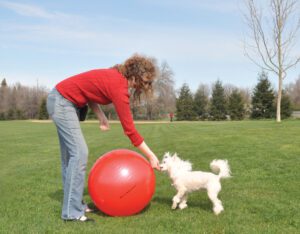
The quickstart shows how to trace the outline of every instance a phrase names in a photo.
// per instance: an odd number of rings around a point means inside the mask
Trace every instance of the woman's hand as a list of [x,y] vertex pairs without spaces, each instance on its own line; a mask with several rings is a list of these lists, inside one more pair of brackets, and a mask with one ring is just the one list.
[[148,160],[149,160],[152,167],[153,168],[159,170],[160,170],[160,167],[158,158],[156,156],[147,145],[144,141],[138,146],[137,147],[141,152],[147,156]]
[[150,163],[152,167],[153,168],[159,170],[160,170],[160,166],[159,161],[155,155],[154,155],[150,158],[149,159]]
[[93,102],[90,101],[88,104],[93,111],[97,117],[99,121],[99,127],[102,131],[106,131],[110,129],[108,120],[107,119],[104,113],[100,107],[97,103]]
[[107,116],[102,116],[101,120],[100,121],[100,126],[99,127],[101,131],[108,131],[110,128],[109,123],[106,117]]

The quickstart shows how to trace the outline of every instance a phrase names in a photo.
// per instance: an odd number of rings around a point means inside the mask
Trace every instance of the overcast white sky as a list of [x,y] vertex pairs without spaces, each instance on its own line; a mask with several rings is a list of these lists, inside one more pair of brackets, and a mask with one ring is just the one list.
[[[36,85],[38,79],[39,84],[50,88],[60,81],[72,75],[96,68],[105,68],[124,61],[128,57],[136,52],[156,57],[159,62],[166,61],[175,73],[174,78],[178,89],[185,81],[193,91],[201,84],[210,84],[219,79],[225,84],[252,88],[257,82],[257,77],[260,70],[245,57],[242,42],[247,30],[241,12],[241,0],[184,0],[142,0],[112,1],[93,0],[85,1],[81,0],[23,1],[0,1],[0,79],[6,78],[9,84],[17,82],[27,85]],[[288,73],[286,83],[293,81],[300,75],[300,65]],[[277,81],[273,74],[269,74],[270,79],[276,87]],[[300,50],[299,43],[296,47]]]

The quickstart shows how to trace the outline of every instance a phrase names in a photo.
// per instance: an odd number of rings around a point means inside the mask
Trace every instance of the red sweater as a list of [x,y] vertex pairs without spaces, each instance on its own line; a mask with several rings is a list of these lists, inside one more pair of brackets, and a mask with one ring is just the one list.
[[135,128],[132,117],[129,102],[128,83],[125,77],[115,69],[96,69],[73,76],[66,79],[57,84],[56,88],[60,93],[64,97],[79,107],[86,105],[90,101],[104,105],[111,103],[113,103],[122,125],[125,133],[130,139],[133,145],[136,146],[140,145],[144,140]]

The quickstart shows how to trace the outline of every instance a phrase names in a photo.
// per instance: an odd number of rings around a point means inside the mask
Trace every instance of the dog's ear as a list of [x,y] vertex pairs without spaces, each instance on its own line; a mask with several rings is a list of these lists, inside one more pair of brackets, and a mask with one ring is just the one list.
[[170,153],[168,152],[166,152],[163,157],[164,158],[169,158],[170,157]]
[[179,159],[178,155],[176,154],[178,153],[174,153],[172,157],[173,159],[173,161],[178,161]]

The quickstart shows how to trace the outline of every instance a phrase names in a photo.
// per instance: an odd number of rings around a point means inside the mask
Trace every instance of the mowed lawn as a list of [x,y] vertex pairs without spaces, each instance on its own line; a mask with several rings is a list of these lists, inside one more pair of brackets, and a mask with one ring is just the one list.
[[[60,218],[62,195],[58,139],[54,125],[50,123],[36,123],[25,121],[0,122],[0,233],[160,233],[300,233],[300,121],[288,120],[279,124],[274,121],[210,122],[136,124],[137,128],[160,159],[165,151],[176,152],[183,158],[191,161],[195,170],[209,171],[209,164],[214,158],[228,159],[234,176],[222,182],[222,190],[220,196],[226,211],[218,216],[213,215],[211,203],[204,192],[195,192],[188,198],[188,209],[172,211],[171,205],[175,190],[166,174],[156,172],[156,191],[150,205],[140,214],[129,217],[108,217],[100,212],[88,216],[95,219],[96,223],[85,223],[63,222]],[[82,128],[90,151],[89,156],[88,171],[100,155],[117,148],[125,148],[134,149],[124,135],[120,124],[112,124],[110,132],[100,132],[97,123],[83,123]],[[87,202],[92,203],[86,188],[84,197]]]

